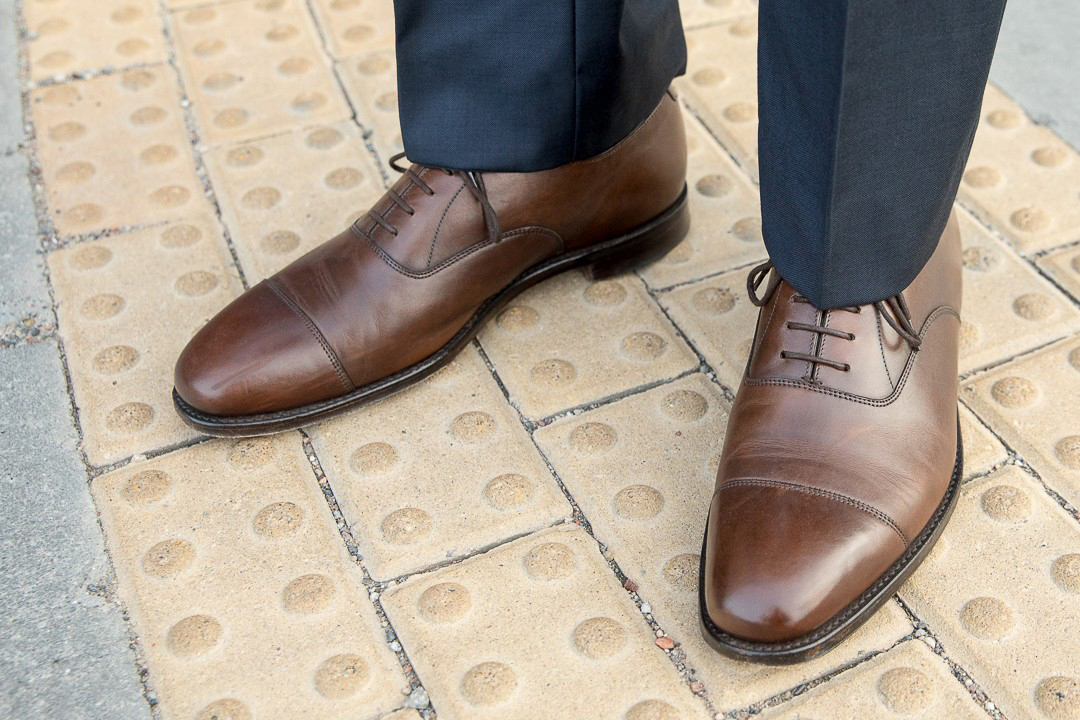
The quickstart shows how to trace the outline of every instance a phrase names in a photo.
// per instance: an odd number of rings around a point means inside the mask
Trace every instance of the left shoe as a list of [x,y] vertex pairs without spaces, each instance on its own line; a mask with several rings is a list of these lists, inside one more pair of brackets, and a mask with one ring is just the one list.
[[747,284],[751,299],[761,308],[751,356],[731,413],[708,520],[701,561],[700,612],[704,637],[716,650],[739,659],[774,664],[802,662],[828,651],[859,627],[889,598],[927,555],[952,512],[963,470],[957,413],[957,368],[961,291],[961,245],[955,214],[949,221],[935,253],[911,285],[900,294],[875,304],[819,311],[789,285],[767,263],[753,270]]

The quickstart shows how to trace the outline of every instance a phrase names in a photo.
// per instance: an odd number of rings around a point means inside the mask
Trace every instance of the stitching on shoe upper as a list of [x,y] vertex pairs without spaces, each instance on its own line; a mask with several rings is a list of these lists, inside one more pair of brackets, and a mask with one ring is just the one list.
[[[896,401],[900,396],[920,351],[912,351],[906,363],[902,375],[890,395],[881,399],[871,398],[851,393],[782,378],[752,379],[748,375],[743,378],[743,384],[749,386],[783,386],[797,388],[812,392],[817,392],[875,407],[885,407]],[[938,306],[927,318],[919,335],[920,339],[924,339],[933,323],[943,315],[951,315],[959,321],[960,315],[956,310],[949,306]]]
[[880,315],[875,314],[875,320],[877,325],[878,333],[879,346],[884,367],[889,385],[893,387],[893,382],[890,370],[888,366],[884,345],[883,330],[883,325]]
[[356,387],[341,363],[337,355],[311,317],[271,279],[267,279],[265,282],[275,295],[285,303],[303,322],[322,347],[347,393],[354,391]]
[[[392,257],[380,246],[370,238],[357,232],[350,227],[350,231],[357,237],[366,242],[371,249],[385,262],[393,269],[404,276],[414,279],[424,279],[432,276],[444,269],[478,251],[495,244],[489,240],[482,241],[457,252],[435,266],[419,272],[411,270],[402,265]],[[531,226],[510,231],[501,235],[499,240],[505,240],[519,235],[532,234],[544,235],[554,239],[558,243],[560,252],[565,249],[565,244],[561,236],[553,230],[538,226]]]
[[900,538],[905,548],[910,544],[905,534],[893,519],[885,513],[870,505],[849,496],[832,491],[810,486],[799,485],[795,483],[759,478],[743,478],[724,483],[717,488],[716,492],[720,493],[726,489],[737,487],[772,487],[796,491],[842,503],[871,515],[891,528]]
[[446,205],[443,210],[436,228],[432,236],[424,266],[425,269],[429,269],[438,238],[447,215],[450,209],[460,194],[465,190],[464,181],[462,185],[454,194]]

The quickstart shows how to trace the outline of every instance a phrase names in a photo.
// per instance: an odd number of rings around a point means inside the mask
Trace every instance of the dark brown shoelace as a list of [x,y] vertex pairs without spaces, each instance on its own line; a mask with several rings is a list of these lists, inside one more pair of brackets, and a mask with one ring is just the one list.
[[[913,350],[918,351],[922,341],[913,325],[909,306],[901,293],[871,304],[879,315]],[[751,269],[747,279],[747,289],[750,300],[755,306],[760,307],[768,303],[783,279],[773,271],[773,265],[770,260]],[[818,309],[817,324],[788,322],[786,328],[813,333],[817,339],[816,346],[820,352],[823,335],[850,341],[856,339],[854,334],[823,325],[828,311]],[[846,373],[851,369],[850,364],[826,358],[820,355],[786,350],[782,350],[780,356],[784,359],[800,360],[816,365],[824,365]],[[863,306],[848,306],[834,309],[859,314]],[[810,304],[810,300],[799,294],[794,294],[793,302]],[[770,278],[762,296],[756,293],[766,277]]]
[[[476,199],[482,208],[489,241],[497,244],[501,238],[501,229],[497,215],[488,197],[482,174],[470,171],[460,171],[443,168],[432,168],[452,176],[457,174],[463,181],[464,185]],[[397,162],[406,157],[403,151],[391,157],[388,164],[394,170],[404,175],[408,182],[405,191],[414,185],[429,197],[436,193],[411,167],[402,167]],[[368,211],[367,216],[393,236],[397,236],[399,231],[383,214],[372,209]],[[415,215],[415,209],[392,187],[386,191],[392,202],[410,216]],[[363,232],[356,223],[354,227]]]

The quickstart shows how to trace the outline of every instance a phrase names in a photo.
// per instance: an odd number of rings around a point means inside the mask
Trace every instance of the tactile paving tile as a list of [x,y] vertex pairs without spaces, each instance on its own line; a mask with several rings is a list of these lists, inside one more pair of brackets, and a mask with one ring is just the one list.
[[960,200],[1007,237],[1009,241],[1024,252],[1034,252],[1080,239],[1080,198],[1075,191],[1080,185],[1080,156],[1051,131],[1034,124],[1019,107],[993,86],[988,86],[983,103],[982,118],[959,190]]
[[513,410],[509,406],[476,349],[470,346],[435,376],[403,393],[310,429],[319,455],[342,510],[354,531],[369,571],[377,580],[389,579],[470,554],[502,540],[549,526],[572,511]]
[[713,704],[726,710],[746,707],[845,664],[867,652],[885,649],[912,629],[896,604],[890,602],[863,628],[828,656],[783,669],[733,661],[716,654],[702,638],[698,617],[698,568],[702,538],[727,421],[727,404],[716,386],[699,373],[575,416],[560,419],[534,433],[538,443],[590,522],[598,539],[609,547],[621,569],[638,584],[641,597],[650,604],[657,622],[685,650],[688,661],[709,690]]
[[659,302],[713,369],[721,383],[733,391],[739,387],[752,344],[758,310],[747,297],[746,285],[747,269],[743,269],[679,287],[658,296]]
[[166,52],[162,25],[156,4],[151,0],[96,0],[90,3],[83,0],[27,0],[23,5],[24,16],[31,35],[27,45],[30,62],[30,76],[33,81],[90,71],[166,61]]
[[960,424],[964,453],[964,476],[969,477],[986,473],[1008,460],[1008,453],[1001,443],[977,418],[967,407],[961,404],[959,413],[960,417]]
[[1037,484],[1014,465],[965,485],[951,522],[925,562],[901,590],[901,596],[939,637],[949,656],[960,664],[1010,718],[1073,718],[1080,709],[1080,672],[1075,651],[1080,645],[1080,527]]
[[1048,484],[1075,505],[1080,505],[1080,414],[1077,400],[1080,396],[1080,340],[1073,338],[1012,361],[989,372],[978,375],[963,384],[961,390],[964,401],[1000,435],[1002,439],[1034,467]]
[[240,291],[240,284],[229,268],[229,258],[216,223],[207,217],[191,221],[104,238],[54,252],[47,258],[57,306],[59,329],[69,366],[87,455],[92,464],[99,465],[196,437],[175,415],[171,395],[174,362],[185,344],[201,326]]
[[958,212],[963,246],[963,301],[959,369],[962,374],[998,362],[1060,338],[1080,328],[1080,311],[1062,294],[1003,243],[993,238],[980,223],[962,210]]
[[480,341],[509,392],[510,399],[527,417],[536,419],[643,385],[674,377],[698,366],[698,361],[646,292],[642,281],[631,275],[590,283],[581,272],[572,270],[521,294],[482,331]]
[[688,237],[664,257],[641,271],[641,275],[651,287],[660,288],[714,274],[735,267],[764,260],[767,256],[761,234],[760,211],[757,189],[704,130],[694,118],[687,116],[688,169],[687,177],[691,226]]
[[331,123],[348,118],[349,110],[316,37],[311,18],[302,0],[242,0],[234,2],[179,11],[170,16],[176,33],[181,70],[205,139],[211,145],[250,139],[317,123]]
[[987,714],[952,674],[947,664],[919,641],[908,641],[885,653],[853,668],[800,696],[762,714],[763,720],[807,720],[811,718],[858,718],[862,720],[886,720],[915,717],[955,720],[986,720]]
[[383,48],[393,48],[395,44],[395,29],[393,7],[393,0],[312,0],[312,8],[331,55],[337,59]]
[[186,216],[208,209],[194,163],[182,115],[175,75],[167,66],[161,65],[34,90],[31,96],[31,107],[50,212],[60,235],[159,222]]
[[382,161],[387,162],[394,155],[403,151],[403,143],[398,111],[396,58],[393,51],[379,51],[339,63],[335,66],[349,99],[355,110],[357,119],[367,132],[371,133],[370,139]]
[[662,651],[654,645],[655,637],[603,558],[594,540],[576,525],[564,525],[513,542],[432,573],[414,577],[383,594],[383,605],[410,657],[441,718],[452,720],[580,718],[622,720],[654,720],[706,718],[704,705],[694,698]]
[[344,231],[382,195],[383,187],[358,129],[351,121],[284,134],[262,140],[213,150],[206,155],[206,162],[221,205],[223,218],[229,229],[247,278],[252,283],[273,273],[307,251]]
[[57,318],[78,409],[86,455],[94,465],[103,465],[137,453],[171,446],[197,436],[177,417],[173,407],[173,367],[181,350],[198,329],[240,291],[240,282],[230,273],[228,253],[216,222],[206,216],[188,222],[108,237],[63,249],[49,256]]
[[686,35],[689,57],[687,74],[674,82],[686,106],[701,119],[735,158],[746,173],[756,180],[758,175],[757,142],[758,119],[756,65],[757,19],[751,15],[737,20],[690,31]]
[[703,25],[711,24],[755,13],[755,4],[750,0],[679,0],[680,10],[683,26],[688,29]]
[[1072,295],[1075,300],[1080,301],[1080,246],[1074,246],[1050,253],[1036,260],[1038,266]]
[[373,718],[402,705],[406,682],[368,598],[361,571],[346,550],[295,432],[272,437],[232,441],[215,440],[102,475],[92,485],[117,578],[117,593],[131,617],[165,719]]

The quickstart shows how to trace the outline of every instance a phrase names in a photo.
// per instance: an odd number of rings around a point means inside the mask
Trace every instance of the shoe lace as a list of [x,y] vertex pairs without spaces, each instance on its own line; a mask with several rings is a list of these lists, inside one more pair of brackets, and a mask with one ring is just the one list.
[[[910,310],[902,292],[871,305],[879,315],[915,352],[919,349],[922,341],[913,325]],[[771,272],[774,266],[770,260],[752,268],[747,278],[747,289],[750,300],[755,306],[760,307],[767,304],[783,280],[778,273]],[[823,335],[850,341],[855,339],[855,334],[826,326],[824,322],[828,311],[818,309],[816,324],[788,321],[786,328],[813,333],[818,341],[815,345],[820,353]],[[816,365],[824,365],[846,373],[851,370],[850,364],[826,358],[820,355],[786,350],[782,350],[779,355],[783,359],[801,360]],[[849,306],[835,309],[858,314],[862,311],[862,306]],[[795,294],[792,298],[794,302],[811,304],[809,300],[800,294]],[[769,281],[760,297],[757,291],[767,276]]]
[[[501,238],[501,229],[497,214],[488,196],[486,187],[481,173],[470,171],[462,171],[445,168],[433,168],[452,176],[457,175],[463,180],[465,186],[479,203],[483,211],[485,226],[488,233],[488,240],[493,243],[498,243]],[[399,161],[406,157],[403,151],[391,157],[388,164],[394,170],[404,175],[408,181],[401,195],[392,187],[386,192],[394,204],[410,216],[415,215],[415,209],[402,197],[412,187],[416,187],[427,196],[432,196],[436,193],[411,166],[405,167],[399,165]],[[367,212],[366,216],[393,236],[397,236],[399,231],[384,215],[373,208]]]

